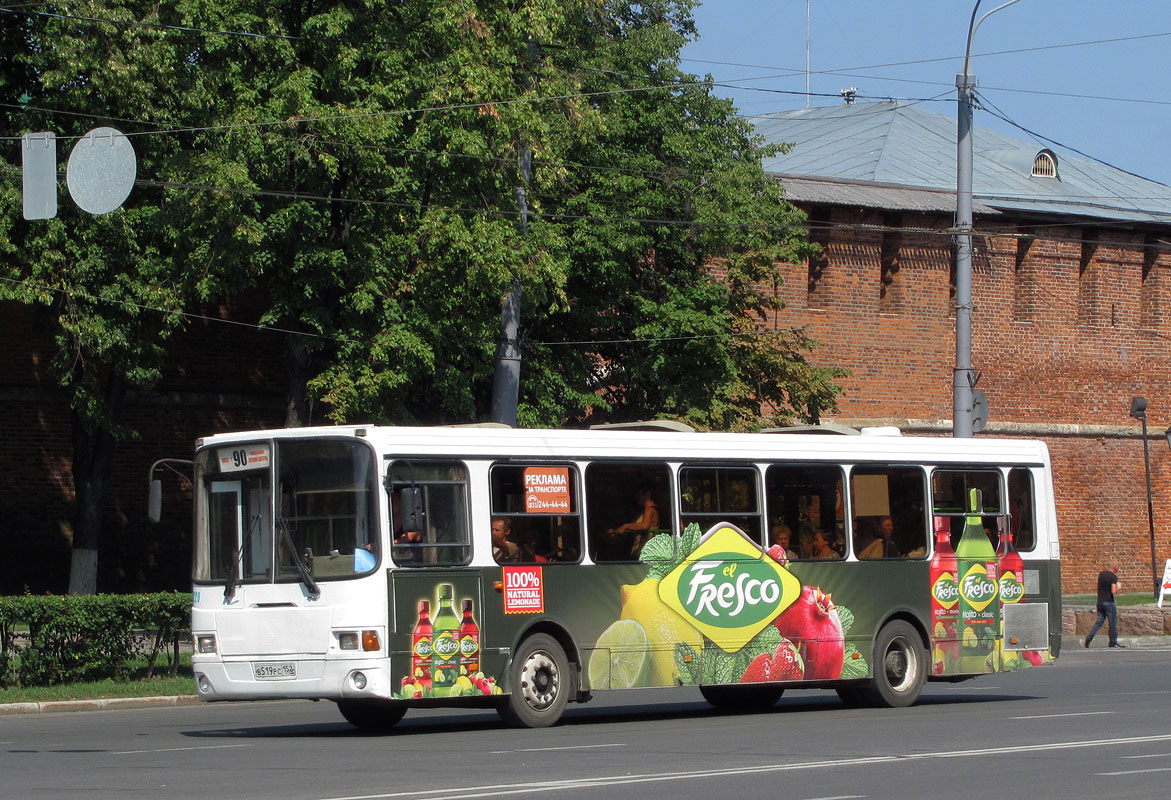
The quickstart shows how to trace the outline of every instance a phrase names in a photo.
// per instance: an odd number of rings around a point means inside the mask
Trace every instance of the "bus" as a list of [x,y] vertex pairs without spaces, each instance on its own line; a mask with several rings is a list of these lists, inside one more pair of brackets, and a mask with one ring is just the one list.
[[198,440],[194,459],[193,668],[198,697],[210,701],[298,698],[334,701],[347,721],[365,730],[391,727],[411,708],[470,706],[493,708],[512,726],[539,727],[556,724],[568,702],[585,702],[598,690],[694,686],[710,704],[725,709],[765,709],[789,689],[832,688],[849,705],[899,707],[915,703],[926,681],[955,681],[1046,664],[1059,655],[1061,623],[1059,547],[1049,453],[1042,442],[1019,439],[917,437],[886,428],[822,432],[705,433],[663,423],[576,430],[516,429],[492,425],[436,427],[334,426],[219,434]]

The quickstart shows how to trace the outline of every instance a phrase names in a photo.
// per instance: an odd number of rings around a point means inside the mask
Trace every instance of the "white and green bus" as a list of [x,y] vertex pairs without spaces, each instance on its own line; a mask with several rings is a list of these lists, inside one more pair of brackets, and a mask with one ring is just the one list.
[[1044,443],[1019,439],[909,437],[890,429],[864,430],[858,435],[781,431],[752,434],[698,433],[670,424],[585,430],[540,430],[482,426],[428,427],[343,426],[230,433],[200,439],[195,456],[193,665],[198,695],[207,701],[310,697],[334,701],[347,721],[366,729],[394,725],[410,707],[492,706],[511,724],[536,727],[556,723],[568,702],[584,702],[598,690],[695,685],[714,706],[750,708],[772,704],[788,689],[833,687],[846,703],[904,707],[916,701],[926,680],[953,681],[1047,663],[1060,647],[1060,564],[1050,460]]

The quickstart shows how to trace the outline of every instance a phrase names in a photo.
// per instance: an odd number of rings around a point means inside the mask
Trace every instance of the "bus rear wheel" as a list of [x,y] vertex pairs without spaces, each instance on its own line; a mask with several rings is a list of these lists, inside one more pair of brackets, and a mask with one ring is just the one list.
[[407,709],[405,704],[379,700],[338,700],[337,704],[340,712],[347,722],[362,730],[375,732],[386,731],[392,728],[405,714]]
[[784,687],[769,685],[700,685],[700,693],[709,704],[718,709],[732,711],[744,711],[765,710],[773,706],[783,694]]
[[497,710],[506,722],[515,727],[537,728],[551,726],[560,719],[573,689],[573,679],[564,649],[553,637],[545,634],[536,634],[524,640],[514,653],[510,677],[510,692]]
[[894,620],[883,627],[875,641],[873,652],[873,677],[871,685],[862,690],[867,703],[875,707],[905,707],[916,703],[927,676],[928,655],[918,631],[906,621]]

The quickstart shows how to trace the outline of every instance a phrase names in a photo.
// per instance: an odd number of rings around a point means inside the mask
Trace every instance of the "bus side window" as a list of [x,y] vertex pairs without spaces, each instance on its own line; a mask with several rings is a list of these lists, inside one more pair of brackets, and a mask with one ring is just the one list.
[[762,523],[760,498],[756,469],[749,466],[729,466],[723,467],[690,466],[680,469],[680,491],[681,517],[684,526],[695,522],[705,534],[717,522],[731,522],[756,542],[763,544],[764,528]]
[[392,556],[396,564],[403,566],[457,565],[469,564],[471,553],[468,519],[468,483],[466,467],[461,462],[399,460],[391,464],[387,477],[387,489],[391,500]]
[[502,518],[507,521],[507,555],[497,561],[515,563],[577,562],[581,552],[581,516],[576,466],[568,464],[519,464],[499,463],[491,468],[491,515],[493,519]]
[[1014,468],[1009,472],[1008,481],[1009,509],[1014,543],[1017,550],[1023,552],[1032,551],[1036,545],[1036,517],[1032,475],[1027,468]]
[[585,479],[589,552],[595,562],[637,562],[642,549],[650,538],[663,534],[671,535],[674,515],[669,468],[665,463],[629,461],[604,461],[592,463],[587,467]]
[[927,490],[924,470],[916,467],[880,467],[865,466],[853,468],[851,474],[852,520],[854,551],[859,559],[908,558],[925,558],[927,550],[928,521],[926,512]]
[[770,536],[767,547],[780,544],[784,529],[789,531],[788,553],[795,559],[827,559],[844,557],[842,546],[842,534],[844,530],[843,473],[841,467],[815,464],[775,464],[767,468],[765,489]]

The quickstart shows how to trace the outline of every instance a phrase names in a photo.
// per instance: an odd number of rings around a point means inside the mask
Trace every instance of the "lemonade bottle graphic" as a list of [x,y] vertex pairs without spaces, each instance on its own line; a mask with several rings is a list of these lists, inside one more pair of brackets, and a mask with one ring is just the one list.
[[460,651],[460,665],[459,674],[471,676],[479,671],[479,628],[473,616],[473,603],[471,599],[464,599],[462,605],[463,617],[459,628]]
[[958,564],[956,554],[950,543],[950,517],[935,517],[935,549],[930,565],[929,578],[931,589],[932,629],[932,652],[933,674],[940,675],[955,671],[959,662],[958,622],[960,613],[959,604]]
[[1002,535],[1000,545],[997,551],[999,570],[999,596],[1002,608],[1001,635],[1003,644],[1002,665],[1004,669],[1016,669],[1020,662],[1020,655],[1016,649],[1009,650],[1010,643],[1004,635],[1004,606],[1018,603],[1024,598],[1024,567],[1023,560],[1013,544],[1013,532],[1007,529]]
[[451,584],[440,584],[438,592],[438,611],[433,622],[432,658],[431,677],[435,696],[447,696],[459,677],[460,655],[459,635],[460,621],[453,609],[453,588]]
[[969,506],[964,529],[956,548],[959,586],[960,632],[960,671],[964,673],[981,673],[996,670],[996,664],[988,661],[995,658],[996,641],[1000,634],[999,593],[996,552],[982,526],[982,496],[979,489],[971,489],[969,493]]
[[429,600],[420,600],[418,604],[418,619],[412,635],[412,669],[411,676],[417,681],[425,686],[429,685],[431,680],[432,652],[432,625],[429,615]]

